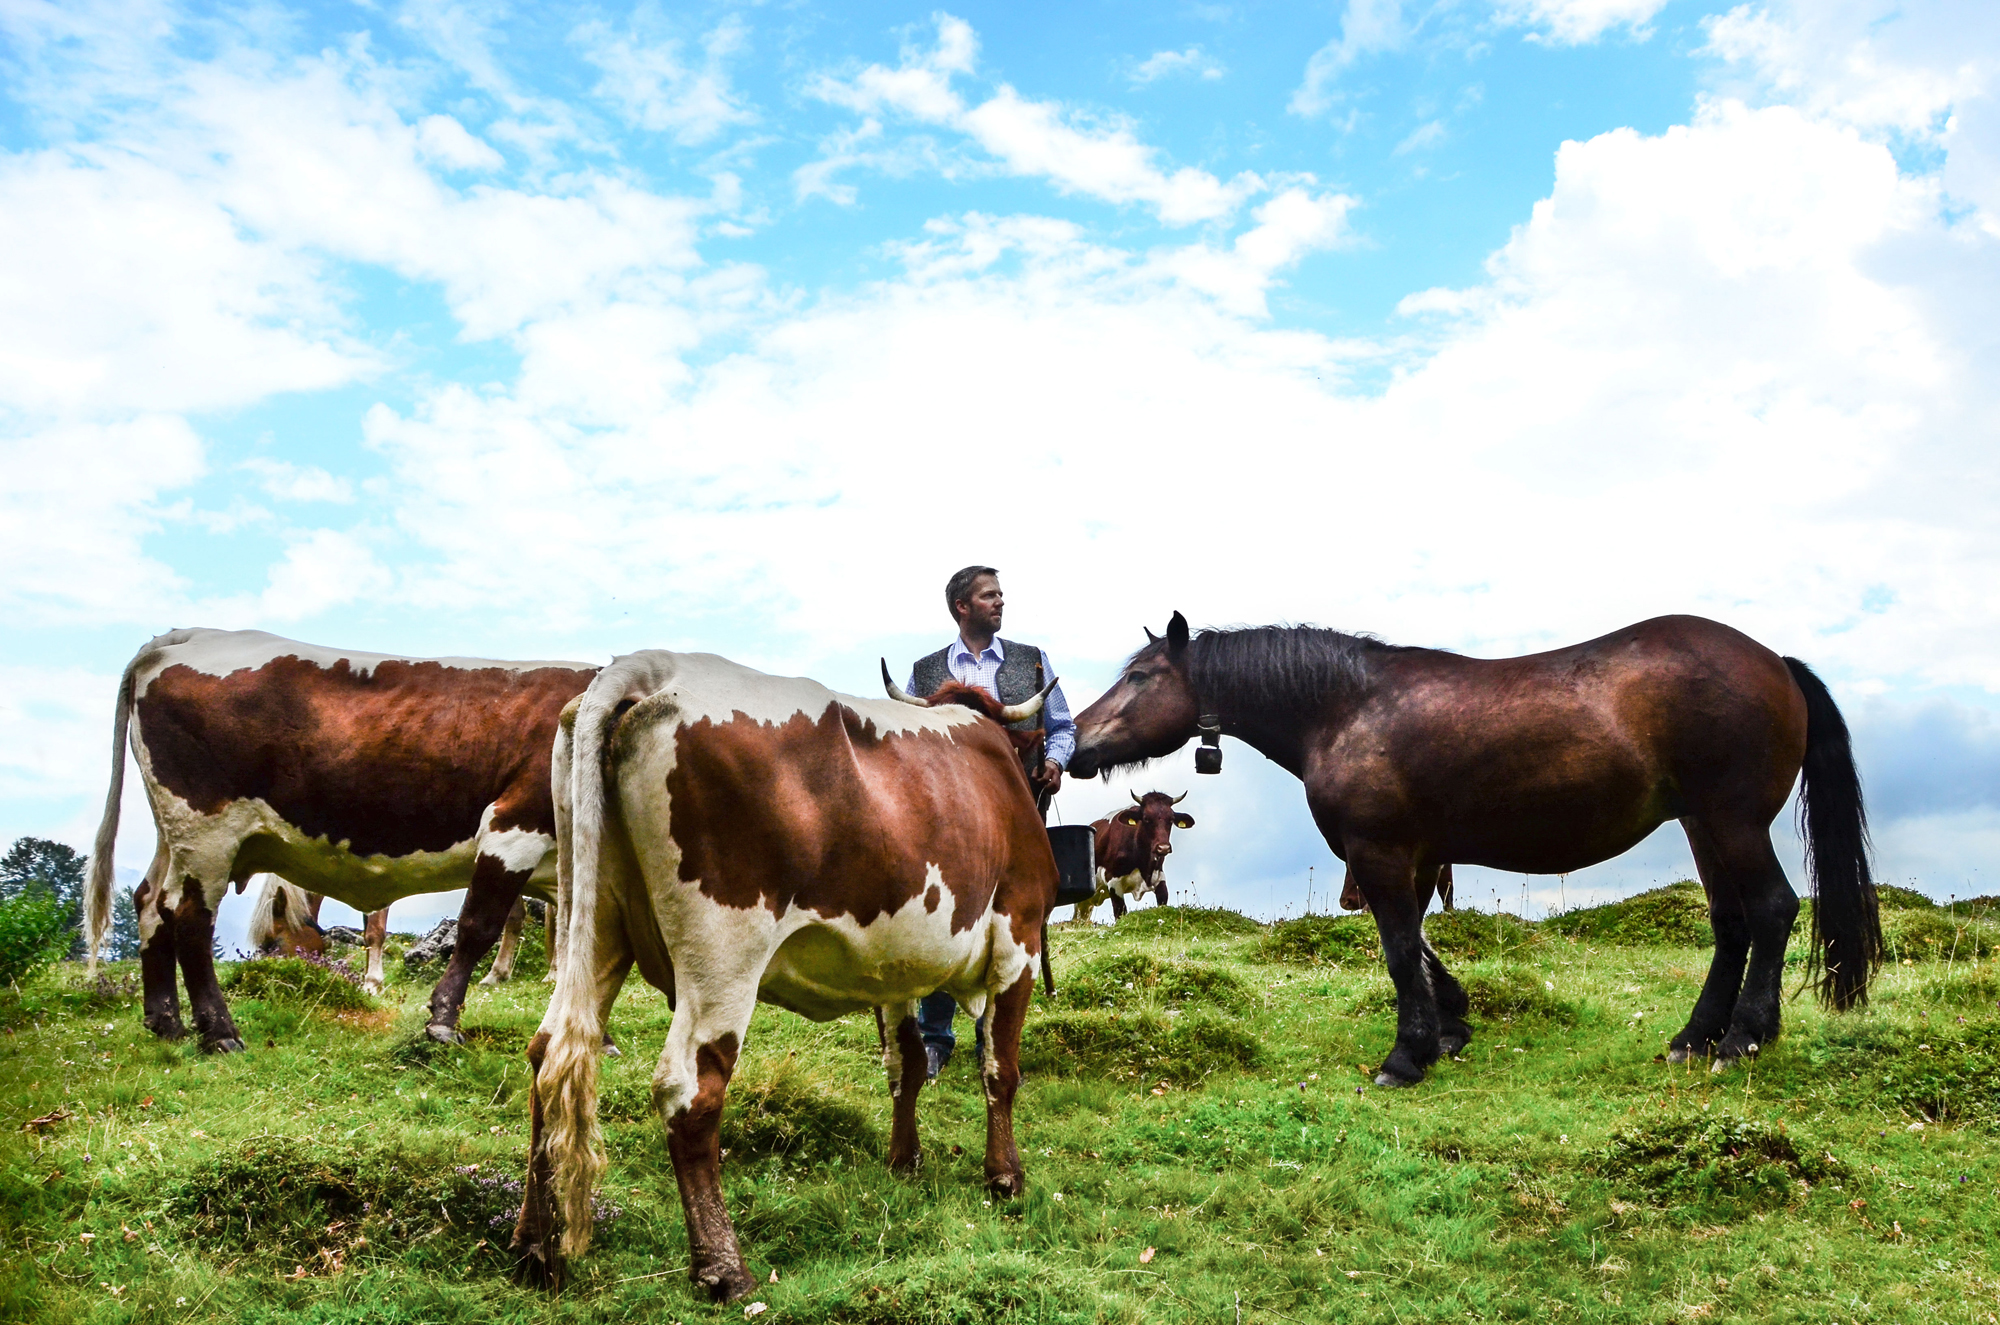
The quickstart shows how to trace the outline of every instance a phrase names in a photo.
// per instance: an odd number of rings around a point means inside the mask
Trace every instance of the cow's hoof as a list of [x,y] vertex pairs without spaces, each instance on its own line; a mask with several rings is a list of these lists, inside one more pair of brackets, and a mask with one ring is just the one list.
[[440,1044],[451,1046],[458,1046],[466,1043],[465,1037],[453,1026],[434,1023],[426,1026],[426,1035],[432,1040]]
[[729,1303],[755,1292],[758,1283],[743,1265],[702,1268],[694,1274],[695,1281],[706,1289],[713,1300],[719,1303]]
[[372,997],[381,997],[385,991],[385,982],[381,980],[364,980],[363,985],[364,992]]
[[245,1046],[240,1038],[232,1037],[210,1040],[204,1040],[202,1047],[203,1053],[239,1053],[245,1051]]

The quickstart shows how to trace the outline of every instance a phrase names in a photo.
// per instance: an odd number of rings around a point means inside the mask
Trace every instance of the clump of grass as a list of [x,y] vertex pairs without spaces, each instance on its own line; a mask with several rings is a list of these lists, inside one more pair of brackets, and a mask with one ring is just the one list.
[[1264,927],[1257,921],[1238,912],[1224,908],[1170,905],[1130,910],[1117,922],[1116,931],[1142,938],[1155,937],[1162,933],[1208,938],[1230,938],[1262,932]]
[[1299,963],[1361,961],[1379,958],[1379,935],[1373,920],[1365,915],[1310,915],[1276,923],[1259,946],[1259,954],[1266,960]]
[[1575,910],[1549,917],[1543,924],[1548,930],[1586,942],[1608,946],[1657,946],[1708,947],[1714,944],[1706,897],[1700,884],[1688,879],[1604,905]]
[[1083,964],[1058,984],[1058,1002],[1065,1006],[1081,1008],[1112,1007],[1154,998],[1169,1002],[1190,1002],[1230,1012],[1246,1012],[1253,1001],[1249,990],[1238,977],[1213,964],[1173,959],[1162,960],[1141,952],[1119,952]]
[[1763,1206],[1784,1204],[1803,1195],[1814,1184],[1846,1173],[1846,1167],[1825,1150],[1812,1146],[1799,1147],[1782,1125],[1720,1113],[1650,1121],[1613,1133],[1605,1149],[1591,1156],[1599,1172],[1623,1190],[1657,1204],[1715,1201]]
[[[1065,1274],[1052,1272],[1048,1260],[1016,1252],[980,1255],[967,1261],[895,1264],[878,1277],[855,1276],[831,1289],[832,1295],[816,1314],[830,1322],[869,1322],[873,1325],[990,1325],[1032,1319],[1089,1319],[1097,1313],[1089,1285],[1072,1285]],[[1043,1308],[1056,1307],[1053,1317]]]
[[[209,1154],[169,1184],[164,1213],[198,1242],[279,1261],[336,1269],[347,1253],[364,1242],[447,1238],[504,1241],[520,1210],[522,1183],[518,1169],[507,1165],[453,1164],[451,1160],[402,1150],[337,1144],[264,1133],[219,1154]],[[606,1198],[594,1203],[600,1227],[614,1221],[623,1212]]]
[[740,1074],[731,1084],[721,1123],[721,1144],[735,1157],[774,1157],[812,1166],[839,1156],[883,1151],[881,1139],[864,1111],[842,1100],[843,1090],[828,1074],[804,1071],[795,1057],[788,1055],[763,1074]]
[[1925,962],[1985,958],[2000,953],[2000,927],[1989,921],[1968,919],[1939,908],[1925,910],[1905,909],[1885,915],[1883,926],[1886,954],[1891,961]]
[[264,1002],[338,1011],[372,1010],[376,1003],[360,989],[360,976],[341,963],[287,956],[240,961],[224,978],[221,984],[236,997],[260,999]]
[[1878,883],[1876,888],[1879,908],[1883,911],[1900,910],[1935,910],[1938,904],[1927,896],[1915,890],[1894,885]]
[[1542,978],[1527,970],[1510,967],[1503,969],[1468,973],[1462,978],[1474,1015],[1508,1021],[1536,1021],[1567,1027],[1576,1025],[1580,1019],[1578,1005],[1555,994]]
[[1914,1028],[1872,1038],[1867,1050],[1868,1068],[1861,1073],[1860,1083],[1870,1095],[1935,1121],[2000,1125],[2000,1027],[1987,1022],[1966,1028]]
[[1498,958],[1540,945],[1543,941],[1535,925],[1507,912],[1484,912],[1467,909],[1433,912],[1424,919],[1425,934],[1434,949],[1449,962],[1477,961]]
[[1254,1035],[1233,1022],[1198,1012],[1171,1018],[1148,1011],[1129,1016],[1114,1012],[1065,1012],[1031,1020],[1023,1038],[1021,1062],[1025,1071],[1060,1076],[1077,1074],[1155,1079],[1190,1085],[1216,1072],[1250,1066],[1259,1059],[1259,1045]]

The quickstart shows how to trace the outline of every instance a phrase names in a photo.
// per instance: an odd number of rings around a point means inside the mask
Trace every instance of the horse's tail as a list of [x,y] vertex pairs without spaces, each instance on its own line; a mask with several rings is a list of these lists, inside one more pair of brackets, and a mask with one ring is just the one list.
[[1847,725],[1827,687],[1804,662],[1787,656],[1784,660],[1807,704],[1807,740],[1798,801],[1799,824],[1814,903],[1810,968],[1821,1003],[1838,1011],[1865,1004],[1871,975],[1880,967],[1883,947],[1878,900],[1869,865],[1869,838],[1861,787]]
[[534,1084],[548,1131],[547,1151],[553,1165],[553,1183],[562,1215],[562,1252],[572,1258],[586,1252],[592,1235],[592,1192],[607,1167],[597,1112],[598,1072],[604,1037],[596,946],[608,794],[605,747],[608,737],[632,699],[642,698],[656,687],[644,657],[621,659],[600,673],[588,690],[564,710],[552,772],[568,764],[567,786],[557,783],[558,821],[568,823],[567,835],[557,845],[570,859],[565,943],[553,998],[544,1025],[552,1034]]
[[130,717],[134,699],[135,673],[140,661],[152,651],[152,644],[133,658],[122,675],[115,708],[111,776],[105,806],[95,838],[86,890],[85,925],[88,942],[88,974],[94,978],[104,933],[110,921],[114,881],[115,843],[120,819]]

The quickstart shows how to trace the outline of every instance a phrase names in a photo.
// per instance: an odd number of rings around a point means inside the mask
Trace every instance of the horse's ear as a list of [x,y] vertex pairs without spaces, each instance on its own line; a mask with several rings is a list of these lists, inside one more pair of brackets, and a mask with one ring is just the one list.
[[1177,610],[1169,621],[1166,637],[1170,650],[1178,652],[1186,647],[1189,641],[1189,627],[1185,617]]

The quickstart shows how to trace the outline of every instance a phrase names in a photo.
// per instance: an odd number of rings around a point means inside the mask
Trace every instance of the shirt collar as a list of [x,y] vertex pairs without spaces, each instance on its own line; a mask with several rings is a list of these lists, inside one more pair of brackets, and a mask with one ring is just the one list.
[[[948,657],[955,661],[960,658],[966,658],[976,662],[986,655],[975,655],[961,637],[954,637]],[[1000,638],[996,635],[985,652],[992,655],[997,660],[1004,662],[1004,647]]]

